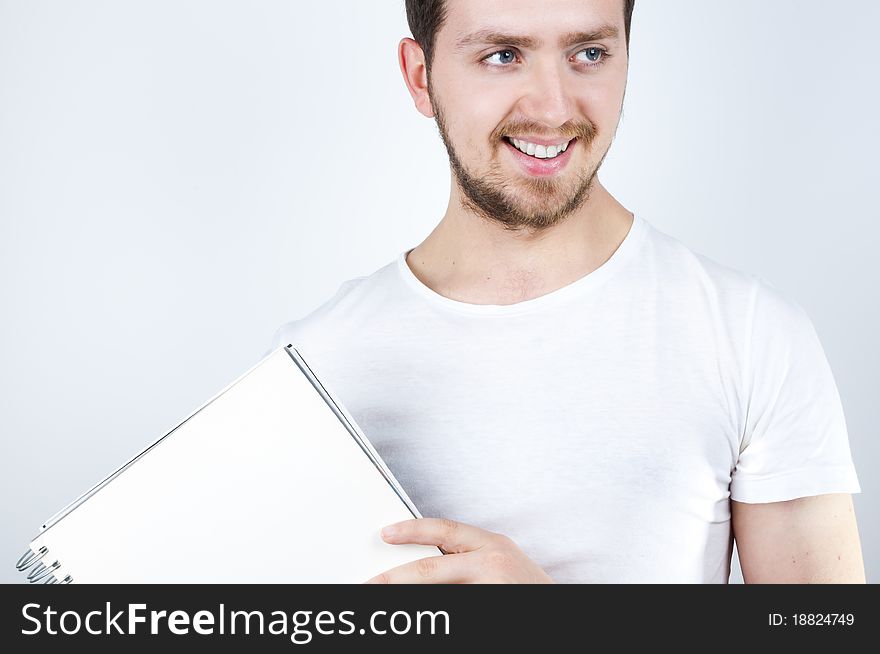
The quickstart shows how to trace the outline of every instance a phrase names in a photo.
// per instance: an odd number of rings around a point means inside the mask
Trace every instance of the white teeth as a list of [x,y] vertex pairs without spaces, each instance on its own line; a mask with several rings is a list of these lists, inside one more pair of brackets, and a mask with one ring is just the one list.
[[510,141],[516,148],[525,153],[537,158],[546,159],[554,158],[562,153],[566,151],[571,141],[565,143],[561,145],[544,146],[516,139],[511,138]]

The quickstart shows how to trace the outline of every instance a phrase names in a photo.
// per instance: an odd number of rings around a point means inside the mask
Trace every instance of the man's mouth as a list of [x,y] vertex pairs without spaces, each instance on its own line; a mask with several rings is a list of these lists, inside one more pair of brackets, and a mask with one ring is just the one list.
[[537,159],[553,159],[561,155],[576,139],[576,138],[547,145],[534,143],[524,140],[506,136],[505,135],[504,140],[521,152]]
[[[523,139],[508,137],[504,137],[506,148],[510,153],[514,163],[530,177],[546,177],[558,175],[565,169],[575,153],[579,143],[579,138],[573,138],[567,141],[563,140],[552,142],[542,139],[545,143],[537,143]],[[532,138],[539,140],[536,136]]]

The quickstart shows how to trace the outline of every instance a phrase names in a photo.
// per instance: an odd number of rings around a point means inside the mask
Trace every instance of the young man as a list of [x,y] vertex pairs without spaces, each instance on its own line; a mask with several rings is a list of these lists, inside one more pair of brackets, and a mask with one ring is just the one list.
[[297,344],[340,397],[426,518],[399,523],[386,542],[435,544],[447,553],[378,573],[373,582],[727,582],[735,536],[746,582],[864,582],[864,568],[850,493],[860,492],[836,385],[813,325],[801,307],[762,279],[716,264],[629,212],[603,187],[596,175],[616,133],[626,86],[632,0],[407,0],[412,38],[398,45],[401,70],[418,112],[436,119],[453,170],[449,208],[425,241],[371,275],[346,281],[332,298],[306,317],[279,327],[271,345]]

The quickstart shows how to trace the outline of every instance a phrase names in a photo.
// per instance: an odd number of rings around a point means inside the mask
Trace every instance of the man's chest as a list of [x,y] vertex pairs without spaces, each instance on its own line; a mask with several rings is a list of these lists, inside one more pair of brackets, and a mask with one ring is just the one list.
[[505,362],[473,352],[470,357],[422,357],[419,366],[368,366],[370,376],[346,375],[337,393],[391,469],[427,494],[447,488],[467,489],[487,500],[511,498],[524,488],[551,486],[581,492],[604,493],[611,489],[653,488],[654,494],[692,492],[695,483],[702,483],[709,494],[724,491],[738,451],[738,438],[732,431],[728,408],[709,372],[682,373],[683,364],[674,374],[655,360],[620,356],[612,362],[573,357],[550,360],[518,354]]

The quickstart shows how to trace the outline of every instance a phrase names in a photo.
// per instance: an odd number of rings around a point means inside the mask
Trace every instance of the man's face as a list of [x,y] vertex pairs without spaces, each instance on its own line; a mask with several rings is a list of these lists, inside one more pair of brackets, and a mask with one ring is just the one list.
[[[623,0],[548,0],[538,3],[531,0],[447,0],[447,20],[436,36],[434,57],[428,81],[432,108],[466,207],[511,229],[528,228],[537,232],[560,222],[583,204],[589,195],[593,180],[612,142],[619,121],[625,89],[628,64],[624,30]],[[563,153],[552,159],[555,150],[534,145],[563,145],[572,139]],[[507,137],[515,137],[530,154],[520,152]],[[596,34],[604,27],[612,27],[617,36]],[[528,41],[508,37],[529,37]]]

